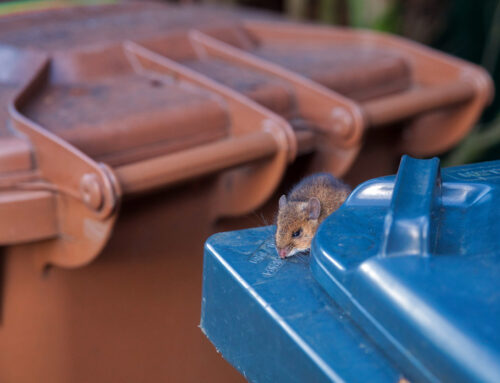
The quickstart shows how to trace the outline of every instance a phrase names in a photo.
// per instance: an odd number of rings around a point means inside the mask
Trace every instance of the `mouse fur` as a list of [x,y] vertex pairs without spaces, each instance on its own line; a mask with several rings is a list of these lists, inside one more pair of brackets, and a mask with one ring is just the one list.
[[279,201],[279,208],[276,221],[277,227],[275,238],[276,247],[279,255],[282,259],[292,256],[300,252],[309,251],[312,240],[320,223],[333,212],[339,208],[351,192],[350,187],[330,174],[326,173],[318,173],[307,177],[293,187],[288,196],[282,195]]

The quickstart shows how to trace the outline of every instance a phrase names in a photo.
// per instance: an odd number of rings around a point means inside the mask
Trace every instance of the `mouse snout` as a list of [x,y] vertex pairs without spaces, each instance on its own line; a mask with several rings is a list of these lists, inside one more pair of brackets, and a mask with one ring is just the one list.
[[286,248],[277,248],[279,256],[281,259],[285,259],[288,254],[288,252]]

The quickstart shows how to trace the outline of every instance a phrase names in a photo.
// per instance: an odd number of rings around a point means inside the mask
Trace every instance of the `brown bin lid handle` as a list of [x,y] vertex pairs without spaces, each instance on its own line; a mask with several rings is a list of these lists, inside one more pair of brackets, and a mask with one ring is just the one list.
[[[14,129],[20,132],[30,140],[37,168],[37,180],[18,181],[15,190],[31,189],[40,190],[35,199],[26,199],[26,204],[18,206],[17,214],[31,207],[33,214],[47,214],[47,217],[32,217],[47,221],[48,227],[58,229],[46,231],[44,241],[26,246],[36,246],[37,262],[42,266],[50,263],[65,267],[77,267],[89,262],[98,255],[110,235],[116,217],[121,194],[120,188],[113,173],[106,165],[97,163],[71,145],[27,118],[20,112],[27,100],[32,97],[47,80],[49,74],[50,60],[46,57],[40,64],[36,73],[23,89],[15,96],[8,109]],[[32,232],[32,240],[40,236],[41,232]],[[54,220],[54,214],[57,218],[56,224],[48,224]],[[20,194],[13,193],[12,198],[17,199]],[[33,206],[33,201],[39,201],[38,206]],[[46,230],[40,226],[39,230]]]
[[206,174],[247,164],[252,166],[252,171],[233,171],[225,173],[220,181],[221,186],[213,205],[213,217],[234,216],[250,212],[267,200],[280,182],[288,163],[294,160],[297,154],[297,139],[290,125],[284,119],[241,94],[207,77],[133,42],[128,42],[124,45],[130,57],[135,63],[136,70],[166,75],[207,90],[222,97],[227,106],[231,122],[230,138],[216,143],[204,145],[194,149],[118,168],[116,172],[126,192],[140,192],[146,183],[152,188],[174,184],[201,174]]

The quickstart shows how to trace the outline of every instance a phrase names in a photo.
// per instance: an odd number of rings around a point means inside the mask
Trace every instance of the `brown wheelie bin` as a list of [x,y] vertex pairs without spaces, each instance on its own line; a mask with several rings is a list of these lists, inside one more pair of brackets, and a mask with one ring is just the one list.
[[267,212],[273,211],[273,197],[286,185],[307,172],[322,170],[357,181],[392,169],[401,150],[414,155],[430,155],[448,149],[467,133],[490,97],[490,79],[477,67],[400,39],[368,33],[280,22],[240,11],[141,3],[61,9],[0,17],[0,215],[1,276],[0,299],[0,382],[211,382],[238,381],[242,378],[219,356],[198,329],[203,244],[221,218],[234,217],[221,225],[234,229],[249,223],[241,218],[268,202]]

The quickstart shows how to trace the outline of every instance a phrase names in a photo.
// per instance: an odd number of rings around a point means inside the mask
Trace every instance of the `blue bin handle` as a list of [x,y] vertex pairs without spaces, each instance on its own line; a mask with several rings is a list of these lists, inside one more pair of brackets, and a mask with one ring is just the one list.
[[435,248],[439,225],[439,219],[441,207],[441,180],[439,162],[438,157],[427,160],[418,160],[405,155],[401,161],[394,188],[389,210],[385,218],[384,227],[384,240],[381,250],[381,256],[406,256],[410,255],[429,256]]

